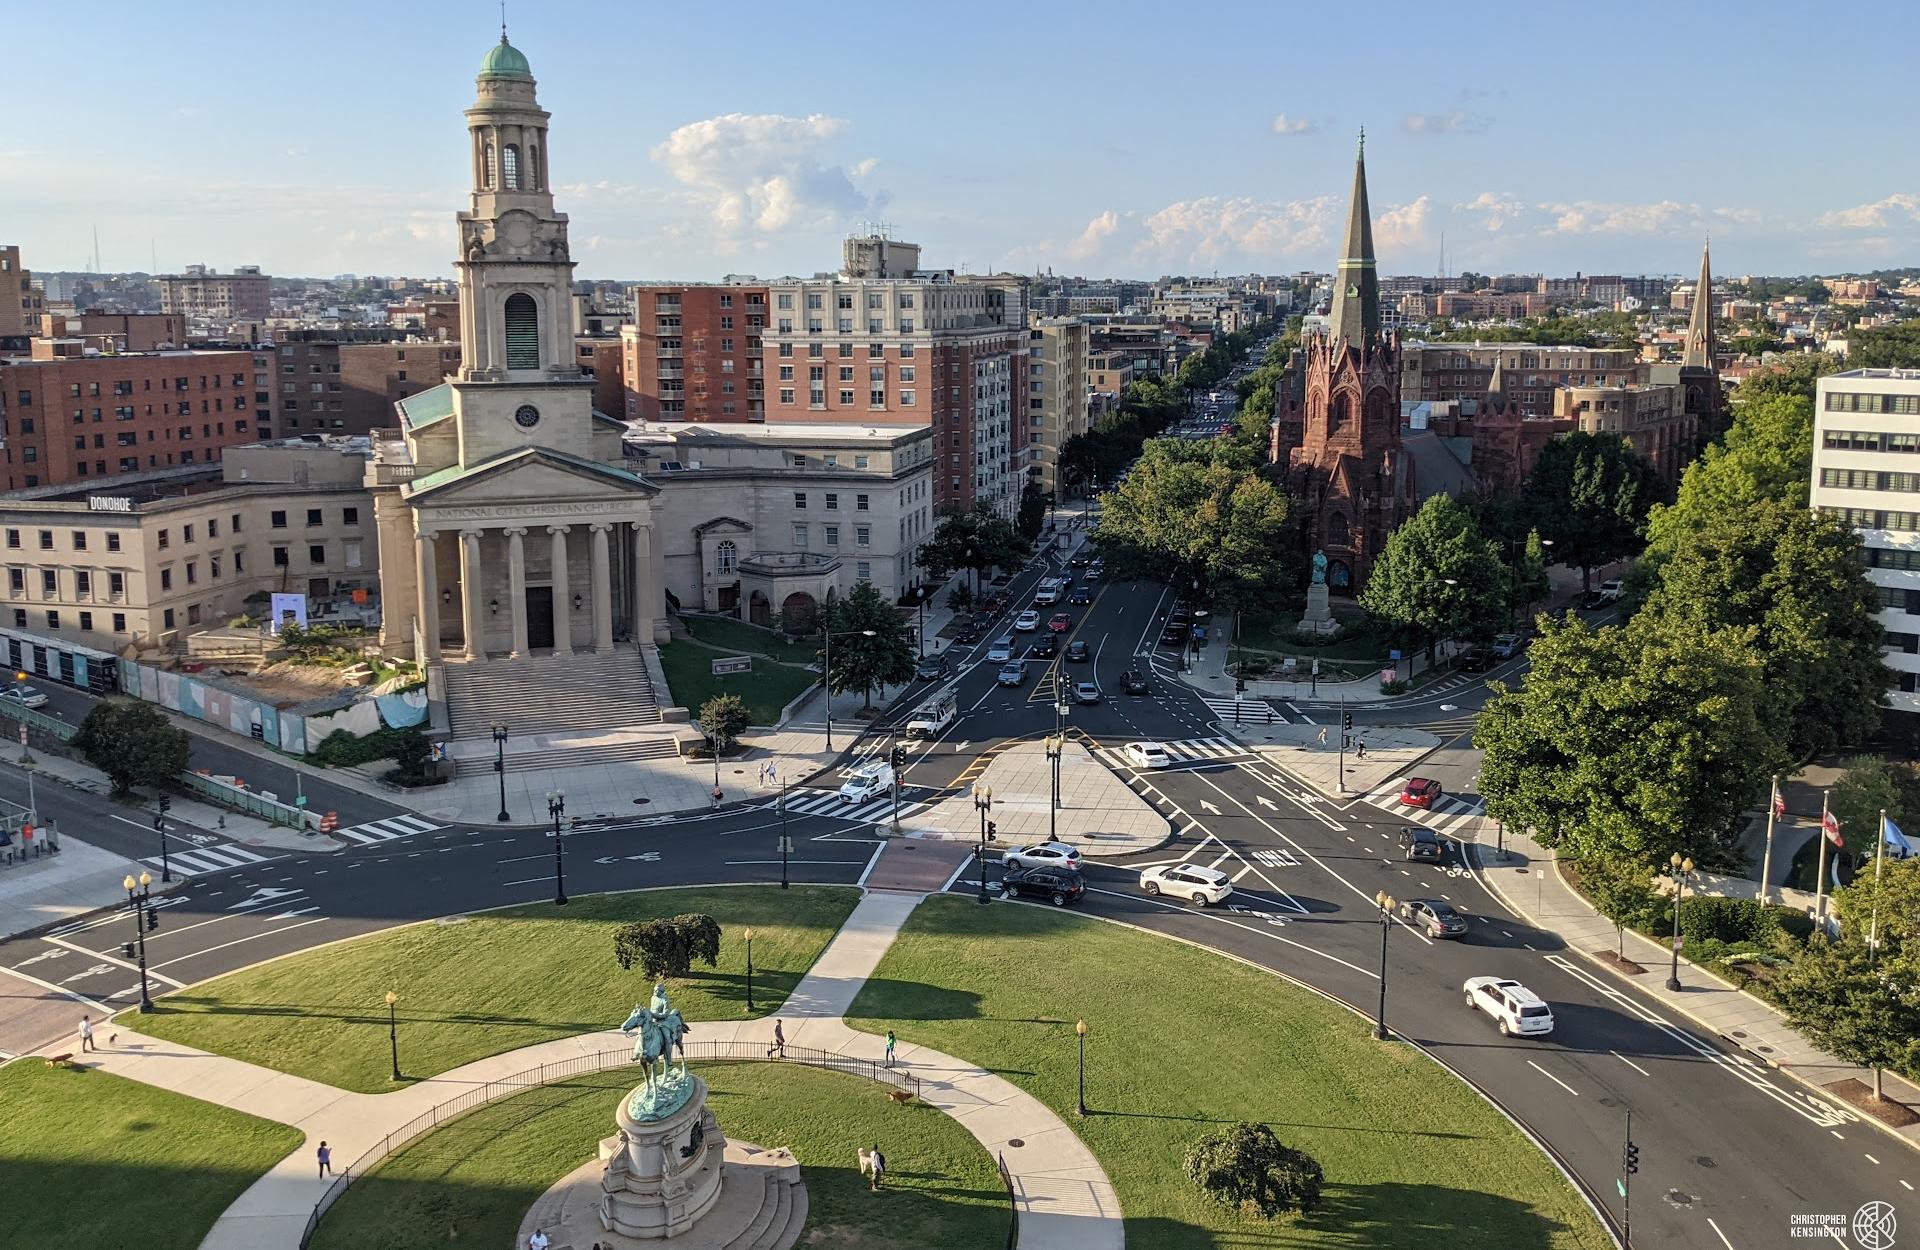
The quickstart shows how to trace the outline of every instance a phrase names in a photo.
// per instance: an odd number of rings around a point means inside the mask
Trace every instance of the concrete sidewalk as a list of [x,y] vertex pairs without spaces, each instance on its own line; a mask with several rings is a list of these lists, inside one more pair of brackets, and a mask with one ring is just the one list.
[[[324,1139],[342,1169],[395,1131],[452,1098],[544,1065],[631,1047],[617,1029],[577,1035],[486,1058],[387,1094],[360,1094],[154,1038],[111,1024],[98,1030],[99,1053],[75,1057],[80,1064],[302,1129],[307,1141],[256,1181],[223,1213],[202,1243],[202,1250],[294,1250],[328,1182],[319,1177],[313,1152]],[[1030,1094],[977,1066],[928,1048],[902,1046],[896,1064],[920,1079],[923,1100],[956,1118],[990,1154],[1005,1158],[1021,1208],[1022,1250],[1121,1250],[1124,1238],[1118,1199],[1098,1162],[1069,1126]],[[771,1044],[774,1019],[781,1019],[787,1043],[880,1062],[885,1039],[848,1027],[843,1016],[923,895],[875,892],[862,899],[776,1017],[750,1021],[695,1022],[692,1036],[702,1042]]]
[[[1558,934],[1570,947],[1617,978],[1630,982],[1659,1004],[1687,1018],[1763,1065],[1776,1068],[1808,1087],[1816,1102],[1845,1109],[1915,1149],[1920,1149],[1920,1121],[1899,1128],[1853,1103],[1847,1095],[1871,1094],[1872,1072],[1827,1055],[1803,1037],[1771,1006],[1681,958],[1679,992],[1665,988],[1672,954],[1669,948],[1627,929],[1624,938],[1625,957],[1643,971],[1620,967],[1611,957],[1621,943],[1615,928],[1561,878],[1556,857],[1524,833],[1505,830],[1506,857],[1499,857],[1491,844],[1495,822],[1484,817],[1477,822],[1477,858],[1486,880],[1512,909],[1538,927]],[[1920,1089],[1889,1072],[1884,1079],[1885,1095],[1920,1116]]]
[[[1077,741],[1066,742],[1061,760],[1060,808],[1053,826],[1058,840],[1076,846],[1089,857],[1130,855],[1162,845],[1173,834],[1168,821]],[[988,817],[997,825],[999,849],[1047,839],[1050,835],[1051,767],[1042,742],[1028,740],[996,753],[973,785],[981,792],[991,791],[993,807]],[[911,821],[915,835],[974,842],[979,836],[980,814],[970,793],[949,797]]]
[[[1356,747],[1340,752],[1340,725],[1318,726],[1301,724],[1245,725],[1238,727],[1222,721],[1222,728],[1251,747],[1263,758],[1331,799],[1365,796],[1405,774],[1411,766],[1439,746],[1441,739],[1425,731],[1381,726],[1363,726],[1355,730]],[[1360,743],[1365,744],[1364,756],[1357,748]]]

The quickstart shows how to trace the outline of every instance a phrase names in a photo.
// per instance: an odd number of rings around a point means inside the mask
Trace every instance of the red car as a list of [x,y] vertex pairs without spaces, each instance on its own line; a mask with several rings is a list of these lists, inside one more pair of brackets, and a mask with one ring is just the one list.
[[1444,793],[1441,783],[1433,779],[1414,777],[1407,781],[1400,795],[1400,804],[1416,808],[1432,809]]
[[1053,632],[1058,633],[1066,632],[1070,628],[1072,623],[1070,615],[1064,612],[1059,612],[1052,615],[1048,622],[1048,629]]

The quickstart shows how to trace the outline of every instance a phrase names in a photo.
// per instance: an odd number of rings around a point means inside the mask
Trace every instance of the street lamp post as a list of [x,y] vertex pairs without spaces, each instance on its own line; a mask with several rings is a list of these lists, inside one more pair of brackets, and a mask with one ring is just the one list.
[[[17,706],[23,709],[20,731],[22,749],[19,763],[24,767],[30,769],[37,762],[30,749],[24,711],[26,706],[23,688],[29,676],[24,670],[18,670],[13,673],[14,687],[13,693]],[[31,772],[29,776],[31,782]]]
[[1387,988],[1387,946],[1395,900],[1383,890],[1375,895],[1375,901],[1379,911],[1381,927],[1381,940],[1379,974],[1380,989],[1376,1019],[1375,1035],[1378,1040],[1387,1040],[1389,1036],[1385,1023]]
[[992,807],[992,793],[990,787],[979,787],[974,794],[973,801],[980,818],[980,838],[977,851],[979,879],[978,902],[983,905],[990,902],[987,887],[987,873],[986,864],[987,844],[991,835],[991,822],[987,819]]
[[397,1046],[397,1018],[395,1008],[397,1001],[397,994],[390,989],[383,997],[389,1012],[391,1068],[391,1080],[398,1082],[403,1079],[398,1061]]
[[754,933],[753,928],[749,927],[744,930],[744,936],[746,944],[746,997],[745,1014],[752,1015],[755,1009],[753,998],[753,971],[752,948]]
[[154,818],[154,827],[159,838],[163,870],[162,881],[169,884],[172,880],[170,866],[169,847],[166,834],[166,815],[170,809],[170,796],[162,792],[157,799],[158,810]]
[[499,792],[499,810],[495,820],[502,823],[508,822],[510,818],[506,804],[504,766],[504,748],[509,736],[508,725],[497,722],[492,727],[492,736],[496,746],[496,759],[493,766],[498,776]]
[[1675,890],[1673,908],[1674,915],[1670,970],[1665,987],[1670,991],[1680,991],[1682,987],[1678,975],[1678,955],[1681,943],[1680,924],[1680,910],[1683,899],[1685,878],[1693,872],[1694,864],[1690,857],[1685,857],[1675,851],[1669,861],[1674,878]]
[[776,807],[779,818],[779,846],[781,858],[781,874],[780,887],[783,891],[789,888],[789,839],[787,833],[787,809],[786,804],[787,792],[784,788],[776,800]]
[[926,655],[924,629],[925,605],[932,592],[931,587],[923,585],[916,590],[917,623],[916,628],[917,659],[925,660]]
[[1063,743],[1057,733],[1046,740],[1044,750],[1050,765],[1051,777],[1051,799],[1049,813],[1049,841],[1057,841],[1057,816],[1060,803],[1060,765]]
[[[826,723],[825,746],[828,751],[832,751],[831,666],[831,640],[836,634],[823,625],[824,649],[824,659],[823,686],[825,693],[825,713]],[[840,632],[838,636],[852,636],[875,637],[875,630],[849,630]]]
[[1084,1020],[1078,1020],[1075,1029],[1078,1041],[1078,1114],[1083,1117],[1088,1114],[1085,1095],[1085,1055],[1087,1026]]
[[565,905],[569,902],[564,887],[562,825],[565,809],[565,795],[563,790],[557,789],[546,794],[549,815],[553,822],[556,886],[555,905]]
[[130,874],[123,879],[123,887],[127,892],[135,921],[136,941],[125,945],[137,947],[140,982],[140,1000],[138,1010],[142,1013],[152,1013],[154,1008],[150,995],[145,944],[146,914],[150,908],[150,895],[151,875],[143,872],[137,880]]

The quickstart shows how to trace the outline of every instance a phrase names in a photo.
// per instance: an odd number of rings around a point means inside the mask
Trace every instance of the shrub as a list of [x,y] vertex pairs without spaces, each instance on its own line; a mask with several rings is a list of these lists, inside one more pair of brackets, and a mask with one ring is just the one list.
[[677,916],[630,923],[620,927],[614,933],[615,957],[624,971],[639,963],[646,978],[657,980],[670,976],[686,976],[695,957],[711,968],[717,964],[721,934],[720,925],[710,916],[699,914],[683,914]]
[[1689,895],[1682,902],[1680,908],[1680,929],[1690,944],[1712,941],[1734,946],[1766,944],[1779,923],[1774,913],[1778,910],[1748,899],[1707,895]]
[[1242,1122],[1225,1132],[1201,1139],[1188,1152],[1185,1162],[1186,1172],[1211,1197],[1244,1213],[1271,1219],[1288,1212],[1309,1212],[1319,1203],[1324,1176],[1322,1168],[1313,1158],[1280,1142],[1265,1124]]
[[328,735],[309,754],[309,759],[326,767],[345,767],[390,758],[405,761],[409,753],[418,752],[418,758],[424,760],[429,750],[418,728],[410,727],[397,729],[384,727],[366,735],[358,736],[344,729],[336,730]]
[[1391,694],[1397,694],[1405,692],[1409,687],[1407,679],[1397,678],[1391,681],[1381,681],[1380,686],[1382,693]]

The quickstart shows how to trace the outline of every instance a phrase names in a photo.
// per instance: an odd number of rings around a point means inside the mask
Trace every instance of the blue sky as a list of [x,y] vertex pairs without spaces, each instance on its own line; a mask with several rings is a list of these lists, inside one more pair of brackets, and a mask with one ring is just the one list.
[[[1383,270],[1433,273],[1444,230],[1451,271],[1691,272],[1708,231],[1722,273],[1820,273],[1920,263],[1920,136],[1910,83],[1920,4],[1636,4],[969,3],[965,5],[591,4],[510,0],[509,23],[554,117],[550,166],[583,277],[711,279],[730,272],[778,275],[833,267],[847,229],[876,218],[925,245],[928,265],[1126,275],[1329,269],[1337,248],[1356,130],[1363,125]],[[274,274],[450,274],[454,215],[467,194],[463,119],[479,60],[498,33],[498,6],[483,0],[163,5],[100,1],[8,6],[10,133],[0,137],[0,242],[18,242],[31,269],[82,268],[96,224],[107,269],[258,263]]]

